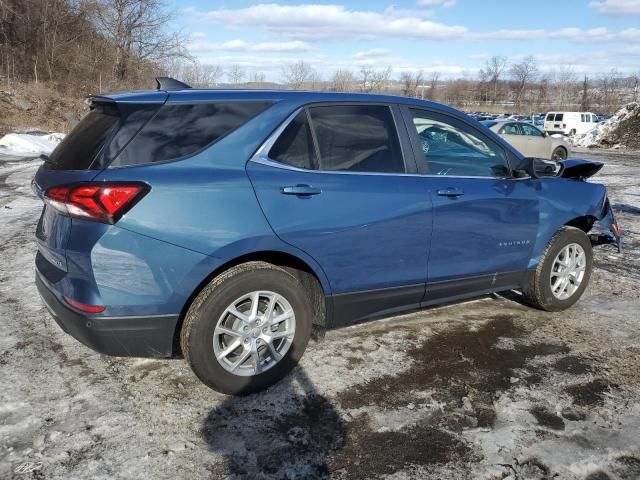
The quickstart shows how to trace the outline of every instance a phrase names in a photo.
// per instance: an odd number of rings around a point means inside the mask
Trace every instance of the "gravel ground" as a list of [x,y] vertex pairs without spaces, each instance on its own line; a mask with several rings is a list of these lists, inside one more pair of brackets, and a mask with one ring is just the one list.
[[263,393],[235,399],[210,391],[199,382],[182,360],[122,359],[98,355],[62,332],[44,310],[33,283],[34,229],[42,205],[30,192],[29,182],[39,162],[0,158],[0,315],[3,329],[0,338],[0,479],[11,478],[375,478],[538,479],[553,478],[591,480],[640,478],[640,220],[640,153],[585,151],[573,155],[604,160],[607,166],[596,178],[609,186],[611,200],[626,237],[623,255],[611,247],[596,248],[596,267],[586,294],[574,308],[561,314],[544,313],[520,305],[517,294],[497,295],[409,314],[328,333],[324,341],[311,346],[296,371],[284,381]]

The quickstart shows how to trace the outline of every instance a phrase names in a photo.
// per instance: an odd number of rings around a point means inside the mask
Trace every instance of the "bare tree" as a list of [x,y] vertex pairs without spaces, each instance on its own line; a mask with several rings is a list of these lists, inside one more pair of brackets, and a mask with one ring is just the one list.
[[382,69],[374,70],[370,78],[370,91],[379,93],[384,91],[391,78],[392,70],[391,66],[388,66]]
[[516,95],[515,100],[516,108],[520,108],[522,99],[530,82],[532,82],[537,76],[538,70],[534,56],[526,56],[522,62],[512,65],[509,72],[514,82],[514,87]]
[[401,89],[403,96],[417,97],[419,88],[424,82],[424,78],[423,71],[421,70],[414,74],[410,72],[403,72],[400,77]]
[[487,80],[488,83],[492,92],[492,103],[495,104],[497,99],[500,80],[507,67],[507,58],[503,56],[494,56],[487,61],[484,68],[480,70],[479,75]]
[[184,47],[186,43],[179,33],[169,31],[169,25],[173,18],[173,14],[167,10],[162,0],[96,0],[96,26],[101,33],[112,41],[115,49],[113,68],[114,77],[119,80],[123,80],[127,77],[129,65],[132,58],[155,61],[177,56],[188,57]]
[[345,92],[349,91],[353,89],[356,81],[355,76],[351,70],[342,70],[340,69],[335,71],[332,77],[330,84],[330,89],[334,91],[341,92]]
[[300,89],[310,78],[314,74],[314,70],[311,65],[301,60],[292,64],[288,64],[282,67],[282,76],[286,84],[293,89]]
[[587,111],[590,109],[589,86],[589,80],[586,74],[582,83],[582,92],[580,108],[581,111]]
[[360,68],[359,76],[360,90],[364,92],[371,92],[371,78],[374,73],[374,69],[369,66],[364,66]]
[[260,87],[266,82],[266,77],[264,73],[264,72],[259,71],[255,71],[251,74],[249,82],[253,84],[254,84],[254,86],[259,88]]
[[440,76],[439,72],[432,72],[430,76],[429,82],[429,86],[428,97],[430,100],[435,101],[437,100],[437,91],[438,83]]
[[564,109],[570,106],[572,96],[575,89],[576,80],[576,76],[574,72],[574,67],[571,65],[563,65],[558,72],[556,80],[556,97],[561,109]]
[[230,68],[226,74],[229,82],[235,86],[243,82],[246,77],[246,73],[239,64],[233,64]]

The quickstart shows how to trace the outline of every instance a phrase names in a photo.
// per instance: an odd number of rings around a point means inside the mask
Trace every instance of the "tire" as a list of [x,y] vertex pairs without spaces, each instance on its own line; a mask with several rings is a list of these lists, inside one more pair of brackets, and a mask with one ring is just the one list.
[[[239,395],[255,392],[273,385],[288,374],[301,358],[307,346],[311,334],[313,314],[309,295],[293,272],[272,264],[260,261],[254,261],[235,266],[216,277],[202,290],[192,303],[185,317],[180,338],[182,351],[186,360],[198,378],[209,387],[221,393]],[[273,314],[269,318],[282,318],[287,316],[283,313],[292,309],[293,317],[267,328],[266,317],[269,306],[274,298]],[[249,321],[255,296],[258,291],[258,316]],[[282,336],[270,342],[265,342],[266,334]],[[226,356],[218,357],[233,348],[234,341],[241,343]],[[291,331],[292,324],[296,333],[285,336],[286,331]],[[228,311],[232,306],[235,313],[242,316],[244,320]],[[223,329],[216,326],[222,327],[233,334],[220,333]],[[255,372],[255,364],[260,365],[261,371]],[[264,366],[255,359],[264,360]],[[283,356],[276,360],[281,351]],[[248,359],[240,362],[248,354]],[[253,350],[258,352],[256,358]]]
[[[593,262],[592,247],[589,238],[582,230],[572,227],[563,227],[557,231],[546,247],[536,269],[529,272],[526,286],[523,290],[523,294],[527,303],[536,308],[547,311],[561,311],[569,308],[578,301],[588,285],[592,269]],[[560,262],[563,258],[558,256],[566,248],[570,248],[571,245],[578,245],[572,249],[575,253],[581,249],[584,253],[584,267],[582,277],[574,291],[569,294],[570,290],[575,287],[575,276],[568,275],[569,281],[566,289],[554,294],[551,287],[556,286],[562,287],[562,285],[553,282],[559,282],[563,271],[555,272],[556,268],[563,269],[562,264],[558,267],[556,262]],[[552,269],[554,269],[554,277],[552,277]]]
[[573,136],[577,133],[575,129],[571,129],[569,133],[569,136]]
[[563,147],[556,147],[553,151],[551,156],[551,160],[559,161],[566,160],[568,156],[568,154],[567,150]]

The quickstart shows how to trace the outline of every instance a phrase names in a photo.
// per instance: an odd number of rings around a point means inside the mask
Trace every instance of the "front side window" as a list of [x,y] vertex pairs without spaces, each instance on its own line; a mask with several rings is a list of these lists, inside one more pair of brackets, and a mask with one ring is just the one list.
[[560,122],[558,121],[563,121],[564,114],[560,113],[559,113],[555,115],[555,121]]
[[162,106],[155,115],[112,162],[110,166],[126,166],[173,160],[191,155],[220,139],[269,107],[271,102],[221,102],[201,104],[171,104]]
[[424,160],[424,169],[427,174],[438,175],[461,176],[503,177],[510,175],[505,151],[495,142],[463,122],[447,115],[416,109],[410,109],[416,131],[421,147]]
[[320,170],[332,171],[373,172],[388,173],[403,173],[405,169],[397,133],[390,108],[386,106],[364,105],[334,105],[332,106],[321,106],[309,108],[309,114],[318,147]]
[[537,128],[534,126],[527,124],[521,124],[520,127],[522,128],[524,135],[538,137],[542,137],[543,135],[541,131]]

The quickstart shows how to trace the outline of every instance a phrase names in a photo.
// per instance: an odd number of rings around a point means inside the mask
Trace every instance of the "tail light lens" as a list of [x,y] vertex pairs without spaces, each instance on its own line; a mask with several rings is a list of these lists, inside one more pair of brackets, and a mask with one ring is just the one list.
[[108,182],[106,183],[88,183],[51,187],[44,193],[44,199],[47,204],[61,213],[73,217],[111,224],[115,223],[147,193],[150,189],[148,185],[141,183],[134,183]]
[[64,299],[68,304],[76,309],[86,313],[99,313],[103,312],[106,308],[105,306],[91,305],[85,304],[72,299],[64,295]]

